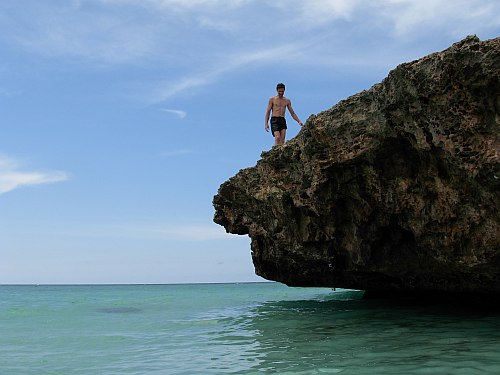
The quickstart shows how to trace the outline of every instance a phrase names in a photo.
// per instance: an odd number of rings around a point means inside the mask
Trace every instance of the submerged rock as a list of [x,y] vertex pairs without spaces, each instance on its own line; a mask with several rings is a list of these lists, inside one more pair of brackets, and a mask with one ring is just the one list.
[[257,275],[293,286],[322,286],[361,289],[374,292],[399,292],[500,293],[500,139],[500,38],[482,41],[475,37],[468,37],[443,51],[398,66],[380,83],[339,103],[330,109],[309,118],[299,134],[286,144],[263,153],[256,166],[243,170],[222,184],[213,202],[216,211],[214,221],[231,233],[250,236],[253,261]]

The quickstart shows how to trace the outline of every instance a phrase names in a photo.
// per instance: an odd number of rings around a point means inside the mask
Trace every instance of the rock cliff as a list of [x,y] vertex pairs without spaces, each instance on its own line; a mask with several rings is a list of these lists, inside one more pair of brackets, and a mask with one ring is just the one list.
[[339,103],[330,109],[310,117],[298,135],[286,144],[263,153],[255,167],[242,170],[222,185],[214,199],[215,221],[231,233],[250,236],[253,261],[257,275],[293,286],[321,286],[351,288],[377,292],[463,292],[500,294],[500,136],[500,38],[484,41],[472,36],[454,44],[448,49],[396,67],[382,82]]

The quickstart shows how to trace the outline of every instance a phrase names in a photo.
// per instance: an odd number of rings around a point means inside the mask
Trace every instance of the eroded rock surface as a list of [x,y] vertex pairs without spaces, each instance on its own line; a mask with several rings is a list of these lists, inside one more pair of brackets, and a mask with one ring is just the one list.
[[309,118],[298,136],[284,145],[263,153],[256,166],[243,170],[222,185],[214,198],[215,222],[225,227],[228,232],[250,236],[253,261],[257,275],[293,286],[322,286],[352,288],[373,291],[430,291],[487,293],[500,294],[500,145],[499,138],[500,114],[500,38],[482,41],[475,37],[468,37],[445,50],[398,66],[380,83],[339,103],[330,109]]

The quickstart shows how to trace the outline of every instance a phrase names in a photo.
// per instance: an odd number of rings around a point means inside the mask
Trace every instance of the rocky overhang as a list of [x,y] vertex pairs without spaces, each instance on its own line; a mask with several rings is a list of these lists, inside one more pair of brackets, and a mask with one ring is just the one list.
[[291,141],[262,154],[255,167],[244,169],[222,184],[213,201],[215,209],[214,221],[231,233],[249,236],[256,275],[292,286],[318,286],[360,289],[375,292],[430,292],[500,294],[500,145],[499,138],[500,116],[500,38],[483,41],[472,35],[443,51],[397,66],[382,82],[341,102],[326,111],[310,116],[300,133]]

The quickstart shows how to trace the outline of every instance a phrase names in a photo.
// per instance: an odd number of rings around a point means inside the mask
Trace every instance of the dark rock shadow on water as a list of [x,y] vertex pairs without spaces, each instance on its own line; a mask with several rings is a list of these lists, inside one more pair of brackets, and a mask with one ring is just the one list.
[[453,362],[454,356],[461,352],[474,353],[476,342],[496,343],[500,336],[495,330],[500,320],[500,315],[491,312],[457,309],[452,305],[444,303],[421,303],[395,299],[326,299],[320,300],[277,301],[264,303],[256,307],[243,319],[247,332],[252,332],[253,343],[246,354],[256,365],[240,374],[259,373],[293,373],[308,374],[325,372],[329,373],[364,374],[373,366],[375,373],[383,373],[384,366],[399,366],[403,363],[407,363],[406,373],[415,373],[430,359],[421,355],[429,350],[434,351],[437,358],[444,352],[443,366]]
[[381,292],[373,291],[364,292],[364,299],[371,302],[376,305],[387,306],[395,305],[400,306],[413,307],[417,309],[422,308],[432,309],[436,311],[449,311],[452,313],[459,311],[469,314],[486,314],[493,313],[500,314],[500,295],[496,294],[464,293],[428,292],[412,292],[404,291],[400,292],[386,291]]
[[143,310],[133,307],[109,307],[105,308],[101,308],[96,311],[98,311],[102,313],[113,314],[128,314],[139,313]]

